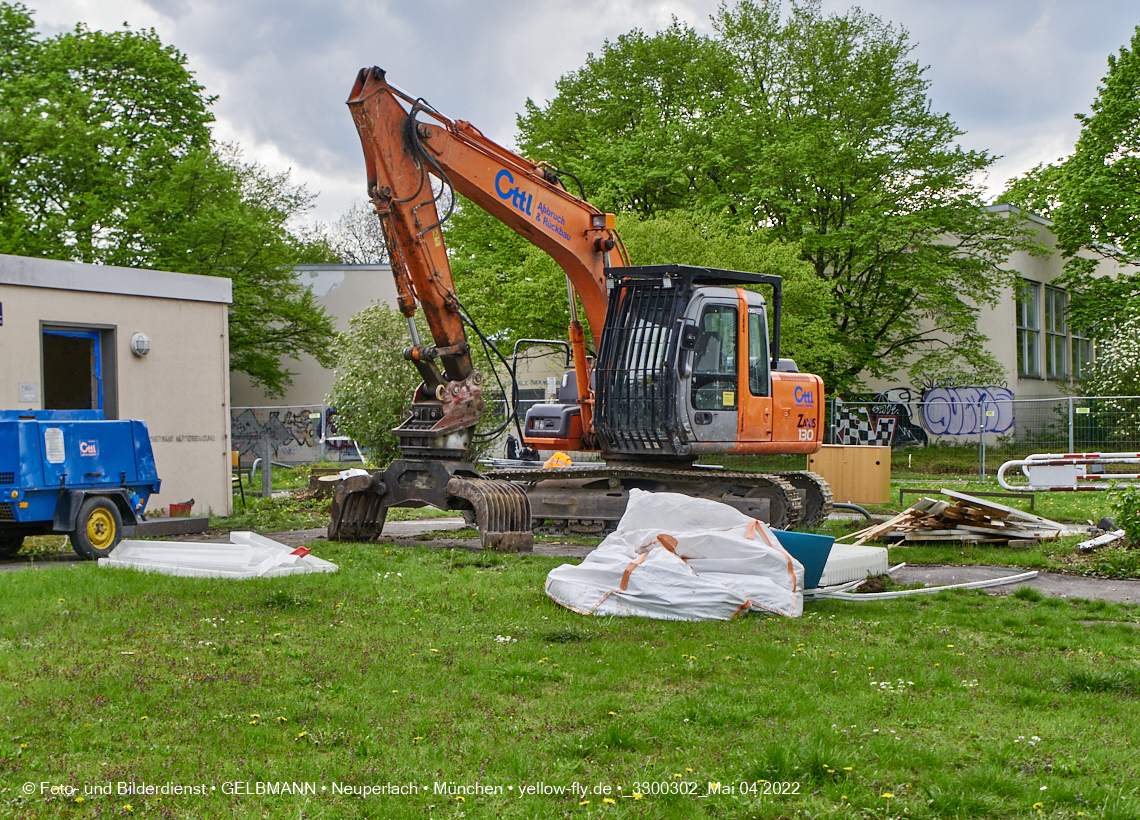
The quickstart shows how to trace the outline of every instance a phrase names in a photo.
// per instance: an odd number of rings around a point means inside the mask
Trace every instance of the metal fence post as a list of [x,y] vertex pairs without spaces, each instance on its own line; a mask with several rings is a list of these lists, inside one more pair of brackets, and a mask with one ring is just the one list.
[[1068,453],[1072,453],[1076,452],[1074,434],[1074,397],[1068,397]]
[[272,457],[273,453],[272,442],[268,432],[263,432],[262,439],[262,453],[261,476],[262,491],[261,494],[263,498],[269,498],[272,494]]
[[984,398],[978,403],[979,431],[979,480],[984,482],[985,478],[985,415]]

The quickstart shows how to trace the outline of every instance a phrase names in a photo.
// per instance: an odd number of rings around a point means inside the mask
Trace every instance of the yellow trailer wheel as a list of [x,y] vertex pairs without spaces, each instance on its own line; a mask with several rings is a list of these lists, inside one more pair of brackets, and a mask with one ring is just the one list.
[[120,541],[122,536],[122,521],[120,513],[113,501],[104,497],[93,496],[86,499],[81,507],[75,523],[75,528],[70,536],[73,548],[78,555],[89,560],[106,557]]

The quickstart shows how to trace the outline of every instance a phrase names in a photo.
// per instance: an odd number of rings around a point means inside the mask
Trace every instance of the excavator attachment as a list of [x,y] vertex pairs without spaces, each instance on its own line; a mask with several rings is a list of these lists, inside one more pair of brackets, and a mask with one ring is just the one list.
[[484,549],[507,552],[529,552],[534,547],[529,499],[522,488],[512,482],[482,479],[473,466],[465,462],[397,459],[386,470],[348,478],[339,484],[334,492],[328,536],[330,540],[349,541],[369,541],[378,539],[382,533],[388,509],[399,506],[433,506],[443,510],[473,512]]
[[486,549],[503,552],[530,552],[533,548],[533,537],[529,499],[525,491],[518,485],[508,481],[477,479],[468,479],[456,477],[448,482],[447,490],[453,497],[464,499],[471,504],[480,531],[482,546]]

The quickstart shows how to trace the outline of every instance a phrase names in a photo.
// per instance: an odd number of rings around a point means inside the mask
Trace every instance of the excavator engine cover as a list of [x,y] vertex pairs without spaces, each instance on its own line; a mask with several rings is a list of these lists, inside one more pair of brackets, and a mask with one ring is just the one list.
[[441,510],[473,511],[484,548],[503,552],[530,552],[533,548],[530,502],[521,486],[508,481],[482,479],[470,463],[439,460],[418,460],[396,459],[385,470],[351,477],[340,483],[335,490],[328,536],[330,540],[351,541],[370,541],[380,538],[389,508],[400,506],[416,507],[430,505]]

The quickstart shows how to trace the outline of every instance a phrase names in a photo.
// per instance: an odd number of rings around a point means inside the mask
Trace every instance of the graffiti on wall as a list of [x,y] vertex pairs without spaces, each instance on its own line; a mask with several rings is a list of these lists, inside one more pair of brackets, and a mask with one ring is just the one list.
[[936,388],[928,391],[923,395],[921,418],[929,434],[954,436],[975,435],[983,429],[982,422],[984,418],[984,430],[989,433],[1003,434],[1011,431],[1014,426],[1014,395],[1008,387],[985,387]]
[[865,402],[857,404],[837,402],[835,419],[837,443],[849,445],[868,445],[891,446],[922,445],[927,444],[927,433],[912,421],[912,405],[914,398],[909,388],[896,388],[872,396]]
[[350,440],[339,435],[335,423],[336,409],[318,405],[313,407],[231,408],[231,432],[234,449],[238,450],[242,463],[249,463],[262,456],[262,442],[267,436],[272,446],[272,460],[283,463],[307,463],[320,460],[323,454],[325,460],[340,461],[343,453],[351,454],[351,460],[357,460],[355,444]]

